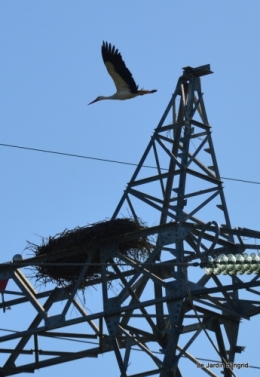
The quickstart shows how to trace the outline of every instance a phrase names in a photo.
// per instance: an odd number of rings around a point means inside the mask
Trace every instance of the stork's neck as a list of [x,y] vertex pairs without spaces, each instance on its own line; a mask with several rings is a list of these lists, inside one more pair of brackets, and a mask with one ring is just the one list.
[[118,99],[117,94],[116,92],[115,94],[114,94],[110,96],[101,96],[99,97],[101,101],[102,100],[106,100],[111,99],[109,100]]

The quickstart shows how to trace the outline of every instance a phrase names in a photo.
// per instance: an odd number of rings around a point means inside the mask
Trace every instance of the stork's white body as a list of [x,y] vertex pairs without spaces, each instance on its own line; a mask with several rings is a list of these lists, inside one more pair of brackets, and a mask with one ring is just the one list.
[[124,100],[133,98],[139,95],[140,94],[135,94],[128,91],[119,91],[121,92],[116,92],[116,93],[110,96],[98,96],[99,100],[103,100],[107,99],[114,100]]
[[111,99],[124,100],[133,98],[142,95],[156,92],[158,90],[139,90],[133,78],[131,73],[125,65],[121,55],[115,47],[116,46],[112,46],[106,42],[103,42],[102,49],[102,54],[103,60],[108,72],[112,78],[116,87],[117,91],[114,95],[110,96],[100,96],[90,103],[89,104],[95,103],[100,100]]

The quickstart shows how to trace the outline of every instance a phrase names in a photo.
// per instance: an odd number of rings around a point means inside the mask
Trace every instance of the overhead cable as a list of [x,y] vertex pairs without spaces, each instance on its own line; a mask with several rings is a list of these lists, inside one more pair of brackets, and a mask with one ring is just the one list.
[[[48,150],[36,148],[21,146],[10,144],[0,143],[0,146],[20,149],[33,151],[52,154],[60,155],[70,157],[95,160],[104,162],[115,163],[125,165],[134,166],[138,166],[138,164],[136,163],[122,161],[109,159],[95,157],[82,155],[63,152]],[[255,184],[260,185],[260,182],[256,181],[246,180],[235,178],[225,177],[221,177],[221,179],[234,181],[251,184]],[[144,168],[157,169],[157,167],[149,165],[142,165]],[[160,169],[166,171],[169,169],[163,168]]]

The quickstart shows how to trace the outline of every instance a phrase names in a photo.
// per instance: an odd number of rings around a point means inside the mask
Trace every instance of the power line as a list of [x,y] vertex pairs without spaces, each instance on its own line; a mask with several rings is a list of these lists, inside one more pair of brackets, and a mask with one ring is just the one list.
[[260,185],[260,182],[254,181],[245,180],[233,178],[221,177],[222,179],[236,181],[245,183],[256,184]]
[[[0,143],[0,146],[20,149],[33,151],[52,154],[60,155],[70,157],[71,157],[94,160],[99,161],[119,164],[133,166],[138,166],[138,164],[134,163],[108,159],[82,155],[56,151],[42,149],[29,147],[15,145],[9,144]],[[221,177],[222,179],[251,184],[255,184],[260,185],[260,182],[256,181],[246,180],[234,178],[225,177]],[[153,169],[157,169],[157,167],[148,165],[143,165],[143,167]],[[169,170],[165,168],[160,169],[166,171]]]
[[[46,153],[61,155],[65,156],[72,157],[87,159],[95,160],[105,162],[116,163],[126,165],[136,166],[139,164],[134,163],[119,161],[117,160],[105,159],[94,157],[68,153],[55,151],[28,147],[14,145],[10,144],[6,144],[0,143],[0,146],[16,148],[25,150],[29,150],[34,151]],[[149,168],[156,169],[156,167],[147,165],[143,165],[144,167]],[[166,169],[161,169],[164,170],[168,170]]]

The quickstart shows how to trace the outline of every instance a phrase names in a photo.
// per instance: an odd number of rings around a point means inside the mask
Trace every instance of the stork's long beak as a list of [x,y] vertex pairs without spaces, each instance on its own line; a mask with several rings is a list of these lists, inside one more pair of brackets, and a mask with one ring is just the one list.
[[88,105],[92,104],[98,101],[98,99],[95,99],[95,100],[89,103]]

